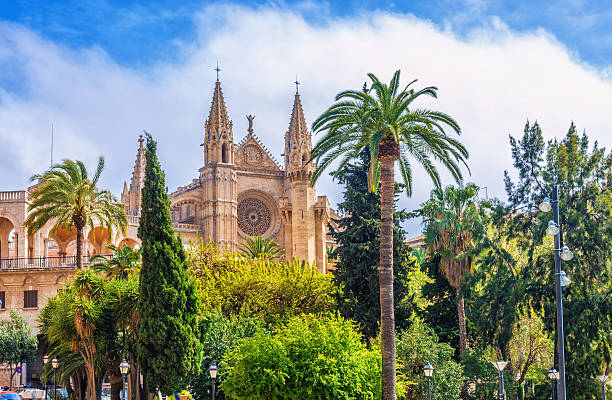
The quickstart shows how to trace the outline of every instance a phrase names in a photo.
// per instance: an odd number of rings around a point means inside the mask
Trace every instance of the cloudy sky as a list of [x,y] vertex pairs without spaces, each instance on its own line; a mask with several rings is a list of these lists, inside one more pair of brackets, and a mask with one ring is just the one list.
[[[54,159],[73,158],[85,160],[92,168],[99,153],[105,156],[107,165],[101,184],[119,194],[133,167],[138,135],[146,128],[157,140],[170,191],[193,180],[202,164],[202,127],[210,104],[217,60],[222,70],[220,76],[237,143],[247,132],[246,114],[255,114],[255,132],[280,161],[295,88],[293,82],[297,73],[308,123],[333,102],[333,96],[342,89],[361,87],[369,71],[387,81],[395,69],[401,69],[404,82],[418,77],[418,84],[439,87],[439,100],[421,104],[453,114],[464,130],[461,139],[469,149],[471,174],[467,179],[487,188],[488,195],[503,198],[503,170],[512,168],[507,135],[519,136],[527,120],[539,122],[547,138],[563,137],[571,121],[607,148],[612,146],[612,10],[606,1],[569,0],[547,1],[432,0],[397,3],[385,1],[293,2],[118,1],[104,0],[45,1],[17,0],[0,4],[0,190],[24,189],[31,175],[49,166],[51,124],[55,132]],[[418,171],[413,199],[401,199],[401,206],[412,210],[427,198],[432,184]],[[342,192],[325,176],[317,191],[328,195],[334,206]],[[407,225],[410,235],[420,231],[418,222]]]

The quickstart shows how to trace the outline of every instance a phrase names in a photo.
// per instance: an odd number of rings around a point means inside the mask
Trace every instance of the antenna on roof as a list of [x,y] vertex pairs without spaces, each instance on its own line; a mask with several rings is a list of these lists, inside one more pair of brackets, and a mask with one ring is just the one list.
[[54,132],[54,125],[52,122],[51,127],[51,155],[50,159],[51,163],[51,167],[53,167],[53,150]]

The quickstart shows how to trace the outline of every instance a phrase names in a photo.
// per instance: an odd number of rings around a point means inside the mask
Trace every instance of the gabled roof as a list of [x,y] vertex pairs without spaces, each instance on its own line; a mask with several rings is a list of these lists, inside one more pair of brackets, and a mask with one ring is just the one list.
[[[282,170],[282,168],[274,157],[254,133],[249,132],[247,136],[243,138],[239,144],[235,148],[235,164],[240,167],[249,169],[270,170]],[[256,150],[254,151],[248,151],[252,145]],[[259,152],[255,155],[255,151]]]

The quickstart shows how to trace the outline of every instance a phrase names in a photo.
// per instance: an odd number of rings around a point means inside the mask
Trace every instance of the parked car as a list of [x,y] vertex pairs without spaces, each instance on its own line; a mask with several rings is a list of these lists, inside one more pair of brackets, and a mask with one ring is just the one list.
[[29,388],[19,392],[19,395],[22,399],[27,400],[33,400],[44,399],[45,395],[45,390],[39,389]]
[[0,391],[0,400],[23,400],[17,392],[11,391],[5,390],[7,391]]

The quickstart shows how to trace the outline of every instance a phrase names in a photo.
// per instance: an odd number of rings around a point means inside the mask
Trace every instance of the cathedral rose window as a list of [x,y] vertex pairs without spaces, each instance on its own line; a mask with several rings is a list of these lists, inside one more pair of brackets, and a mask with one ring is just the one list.
[[240,201],[237,208],[238,216],[238,226],[243,233],[249,236],[263,235],[270,227],[271,223],[271,214],[269,208],[260,200],[256,198],[247,198]]

